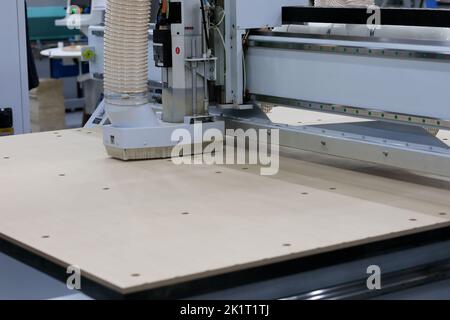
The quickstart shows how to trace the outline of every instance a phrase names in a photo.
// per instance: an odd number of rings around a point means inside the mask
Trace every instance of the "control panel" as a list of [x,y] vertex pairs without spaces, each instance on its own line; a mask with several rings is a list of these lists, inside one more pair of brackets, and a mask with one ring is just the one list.
[[0,136],[10,135],[14,134],[13,125],[13,112],[12,108],[1,108],[0,106]]
[[172,45],[171,24],[180,24],[182,21],[182,7],[181,2],[171,2],[168,0],[161,0],[156,23],[156,27],[153,33],[154,51],[154,59],[156,67],[171,68],[173,63],[172,58]]

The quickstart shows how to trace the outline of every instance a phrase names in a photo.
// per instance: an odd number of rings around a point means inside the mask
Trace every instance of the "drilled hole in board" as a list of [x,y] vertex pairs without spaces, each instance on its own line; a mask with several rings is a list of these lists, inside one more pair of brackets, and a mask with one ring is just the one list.
[[182,212],[182,215],[189,215],[191,213],[187,212]]
[[63,173],[59,174],[59,177],[63,177],[67,176]]
[[217,174],[221,174],[223,172],[219,171],[214,172]]
[[103,191],[108,191],[111,189],[109,187],[105,187],[104,189],[103,187]]
[[304,192],[300,194],[304,195],[308,195],[310,193]]
[[291,247],[291,244],[290,243],[287,243],[283,244],[283,247]]
[[415,222],[419,220],[412,218],[414,219],[409,219],[409,221]]
[[3,156],[3,159],[8,160],[11,158],[9,156],[5,156],[4,158]]
[[444,216],[448,215],[447,214],[446,212],[442,212],[440,213],[439,214],[439,215]]
[[241,169],[243,170],[249,170],[249,168],[248,167],[244,167],[244,168]]
[[51,237],[49,235],[45,235],[40,238],[44,239],[48,239]]
[[138,273],[134,273],[130,275],[133,277],[140,277],[140,274]]

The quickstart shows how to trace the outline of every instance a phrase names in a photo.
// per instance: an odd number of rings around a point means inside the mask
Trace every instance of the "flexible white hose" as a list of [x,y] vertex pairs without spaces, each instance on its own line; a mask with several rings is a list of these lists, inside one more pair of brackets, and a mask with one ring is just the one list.
[[118,105],[141,105],[147,103],[148,83],[148,35],[150,20],[150,0],[108,0],[107,5],[105,21],[104,52],[104,86],[106,101],[111,104]]

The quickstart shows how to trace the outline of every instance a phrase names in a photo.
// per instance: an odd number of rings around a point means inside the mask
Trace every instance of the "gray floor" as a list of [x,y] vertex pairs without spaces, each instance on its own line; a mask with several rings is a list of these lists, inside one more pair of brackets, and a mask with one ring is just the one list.
[[90,299],[86,296],[76,291],[69,290],[64,283],[58,281],[18,261],[0,253],[0,300],[36,300],[59,299]]
[[83,116],[83,112],[81,111],[77,111],[75,112],[67,112],[66,115],[66,128],[68,129],[72,129],[79,128],[82,126]]

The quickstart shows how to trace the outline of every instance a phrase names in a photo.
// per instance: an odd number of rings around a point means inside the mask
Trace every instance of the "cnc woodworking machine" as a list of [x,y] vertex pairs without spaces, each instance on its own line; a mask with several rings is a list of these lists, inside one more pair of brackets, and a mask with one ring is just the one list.
[[[153,27],[149,50],[155,56],[147,58],[144,51],[148,45],[147,38],[143,35],[140,54],[134,47],[122,55],[128,57],[126,70],[142,70],[141,81],[155,79],[162,84],[162,112],[149,112],[156,107],[148,103],[144,108],[138,98],[138,107],[128,107],[130,96],[120,100],[112,91],[106,109],[112,124],[105,127],[104,142],[111,155],[123,159],[137,159],[167,156],[173,144],[168,137],[173,129],[182,126],[189,128],[195,122],[200,121],[208,128],[264,128],[280,129],[282,146],[366,161],[444,176],[450,175],[448,146],[434,136],[438,130],[450,129],[448,110],[450,106],[446,88],[450,80],[449,45],[450,12],[446,10],[433,10],[379,9],[380,22],[368,19],[375,14],[375,9],[302,7],[305,3],[298,0],[256,1],[161,1],[157,23]],[[273,122],[260,110],[267,105],[280,106],[350,116],[369,120],[364,122],[317,126],[295,126]],[[90,41],[98,45],[91,48],[99,56],[104,56],[103,42],[96,39],[104,33],[96,31]],[[103,78],[103,57],[90,62],[96,75]],[[121,81],[131,77],[110,71],[110,78]],[[141,55],[142,65],[137,66],[132,55]],[[148,79],[144,69],[149,65],[153,68]]]
[[[158,3],[157,20],[150,24],[151,0],[108,0],[104,25],[89,28],[89,44],[83,55],[90,63],[91,76],[104,81],[104,100],[84,129],[0,139],[0,174],[5,186],[19,186],[21,196],[0,184],[0,193],[9,199],[0,213],[0,250],[65,282],[67,266],[80,266],[83,279],[82,292],[93,298],[345,299],[378,297],[432,284],[439,284],[444,297],[449,298],[450,258],[450,148],[447,142],[450,137],[450,14],[448,10],[310,7],[302,0],[163,0]],[[175,165],[170,157],[176,144],[202,145],[206,142],[195,131],[197,125],[222,133],[229,129],[278,129],[282,150],[279,174],[270,177],[260,176],[258,165]],[[370,290],[365,282],[372,266],[382,268],[383,290]],[[193,141],[172,140],[172,133],[179,128],[193,133]],[[308,121],[311,113],[332,121]],[[421,292],[413,296],[409,290],[407,297],[427,298]],[[277,109],[290,111],[277,119]]]

